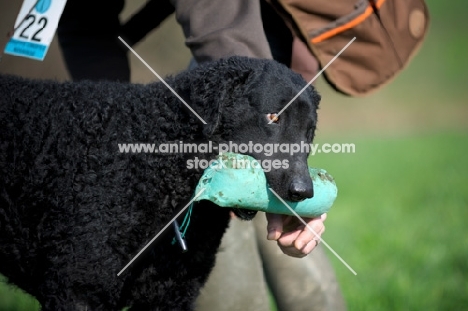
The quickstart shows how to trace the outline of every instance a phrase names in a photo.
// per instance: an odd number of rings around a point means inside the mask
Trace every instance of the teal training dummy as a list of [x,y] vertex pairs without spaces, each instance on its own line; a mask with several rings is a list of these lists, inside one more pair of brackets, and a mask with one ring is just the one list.
[[240,208],[279,214],[290,215],[295,215],[285,204],[286,203],[301,217],[317,217],[324,213],[328,212],[337,196],[337,188],[333,178],[324,169],[309,168],[310,175],[313,182],[314,194],[313,198],[307,199],[301,202],[283,202],[277,198],[275,194],[270,191],[263,170],[258,162],[250,156],[233,153],[224,153],[206,169],[197,186],[195,194],[199,194],[203,190],[195,201],[208,200],[222,207]]

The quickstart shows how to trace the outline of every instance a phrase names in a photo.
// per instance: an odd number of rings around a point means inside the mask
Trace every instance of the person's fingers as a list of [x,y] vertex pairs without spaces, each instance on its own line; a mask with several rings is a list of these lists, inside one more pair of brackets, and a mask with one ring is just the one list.
[[319,238],[321,233],[324,229],[324,224],[321,218],[317,218],[308,222],[308,226],[303,228],[303,229],[297,237],[294,243],[294,246],[299,250],[301,250],[314,239],[318,239]]
[[297,238],[298,238],[302,231],[302,228],[297,228],[296,230],[289,232],[283,232],[279,238],[277,240],[278,244],[283,247],[295,247],[294,244]]
[[[316,246],[320,243],[320,239],[314,237],[307,245],[302,248],[301,252],[305,255],[306,255],[312,252]],[[321,236],[324,233],[325,229],[325,227],[323,227],[322,231],[317,233]]]
[[293,257],[298,258],[302,258],[306,256],[307,254],[304,253],[297,249],[293,246],[289,246],[287,247],[279,245],[280,248],[284,254]]
[[317,240],[313,240],[309,242],[301,251],[304,255],[306,255],[308,254],[318,245]]
[[318,240],[314,239],[313,240],[309,242],[306,246],[303,247],[301,251],[304,255],[308,255],[310,253],[317,247],[319,243]]
[[327,213],[325,213],[320,216],[320,217],[323,222],[327,219]]
[[270,240],[278,240],[280,237],[283,230],[283,219],[282,215],[276,214],[266,213],[267,223],[268,221],[267,228],[268,233],[267,235],[267,239]]
[[283,224],[282,222],[283,228],[282,232],[289,232],[297,230],[297,226],[298,226],[297,220],[295,216],[287,216],[283,215],[282,220],[283,218]]
[[[291,227],[289,231],[283,232],[277,240],[280,246],[287,247],[293,246],[297,249],[300,250],[314,238],[315,234],[302,224],[298,219],[294,217],[293,219],[293,223],[287,226],[285,220],[283,224],[285,230],[286,227]],[[307,221],[309,226],[318,233],[323,226],[323,221],[319,218],[310,219],[312,218],[306,218],[305,221]]]
[[[298,258],[302,258],[309,254],[318,244],[315,239],[317,238],[312,238],[304,247],[300,248],[296,248],[295,242],[299,235],[303,233],[304,227],[303,227],[293,232],[283,233],[281,237],[277,241],[278,245],[284,254],[293,257]],[[325,231],[325,227],[322,225],[322,229],[316,228],[317,232],[319,236]],[[306,228],[306,230],[310,232],[310,230]]]
[[[327,217],[326,213],[316,218],[305,218],[303,219],[314,232],[314,233],[307,227],[302,224],[302,222],[295,217],[283,216],[282,221],[283,231],[277,239],[277,243],[283,253],[291,257],[300,258],[304,257],[310,253],[317,246],[321,236],[325,230],[324,222]],[[319,236],[318,238],[315,233]]]

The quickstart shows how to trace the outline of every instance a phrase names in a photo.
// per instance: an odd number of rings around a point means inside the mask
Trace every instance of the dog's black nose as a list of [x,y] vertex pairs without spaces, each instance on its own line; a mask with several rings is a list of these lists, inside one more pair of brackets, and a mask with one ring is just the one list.
[[308,184],[300,181],[295,181],[297,182],[292,182],[290,186],[289,191],[290,200],[294,202],[298,202],[303,200],[307,198],[312,198],[314,194],[313,188],[312,184]]

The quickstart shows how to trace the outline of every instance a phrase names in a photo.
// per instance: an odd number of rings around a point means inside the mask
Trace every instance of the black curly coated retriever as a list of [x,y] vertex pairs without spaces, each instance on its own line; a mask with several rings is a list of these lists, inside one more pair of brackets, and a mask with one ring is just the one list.
[[[312,141],[316,124],[316,110],[320,97],[312,87],[307,88],[273,124],[268,124],[272,114],[279,112],[306,84],[302,78],[285,67],[273,61],[233,57],[182,73],[166,80],[208,124],[204,125],[163,83],[140,85],[109,82],[71,82],[35,81],[3,74],[0,78],[0,270],[10,281],[36,297],[44,310],[118,310],[128,305],[134,310],[191,310],[194,300],[213,267],[217,250],[230,218],[229,210],[205,201],[195,205],[187,235],[188,252],[182,253],[178,245],[172,245],[174,231],[168,228],[121,276],[116,275],[190,200],[202,171],[187,168],[187,159],[197,157],[201,159],[215,158],[215,153],[183,154],[119,153],[118,143],[214,142],[255,143],[295,143]],[[272,170],[266,174],[270,186],[285,199],[296,201],[312,195],[311,182],[307,170],[307,153],[292,154],[280,153],[275,158],[289,161],[289,169]],[[261,160],[267,158],[266,154],[253,152],[249,154]],[[237,211],[239,215],[248,218],[253,215]]]

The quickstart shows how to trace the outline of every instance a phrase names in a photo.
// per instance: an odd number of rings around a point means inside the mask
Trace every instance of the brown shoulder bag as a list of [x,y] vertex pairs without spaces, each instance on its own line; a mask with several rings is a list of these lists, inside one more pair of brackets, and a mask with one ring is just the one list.
[[345,94],[353,96],[361,96],[369,94],[389,82],[405,67],[416,53],[424,40],[428,28],[429,18],[427,7],[423,0],[269,0],[296,35],[302,39],[323,68],[355,37],[355,41],[324,71],[325,77],[334,88]]

